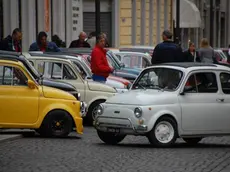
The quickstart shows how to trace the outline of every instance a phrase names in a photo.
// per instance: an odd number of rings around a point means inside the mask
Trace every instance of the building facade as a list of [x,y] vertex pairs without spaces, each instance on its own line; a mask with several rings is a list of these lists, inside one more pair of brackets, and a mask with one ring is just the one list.
[[[181,16],[180,21],[180,27],[182,28],[181,33],[182,43],[182,47],[187,48],[188,46],[188,42],[190,41],[194,42],[197,47],[199,47],[200,40],[204,37],[210,39],[210,31],[212,31],[213,43],[212,47],[227,47],[230,43],[230,33],[229,35],[230,27],[230,0],[213,0],[213,8],[212,12],[214,17],[211,20],[210,9],[210,0],[181,0],[180,15]],[[176,18],[175,12],[176,8],[175,0],[173,6],[174,10],[173,14],[174,20],[175,22]]]
[[[66,44],[68,48],[72,40],[77,39],[80,32],[84,31],[88,34],[91,32],[95,31],[95,0],[0,0],[0,40],[11,33],[13,29],[18,27],[22,29],[23,33],[23,51],[28,51],[29,45],[35,41],[37,34],[41,31],[45,31],[49,34],[49,41],[53,35],[58,35]],[[172,0],[101,0],[100,10],[101,12],[101,31],[107,33],[110,43],[113,47],[117,47],[131,45],[150,45],[154,46],[161,41],[161,34],[164,29],[173,29],[172,24],[173,24],[172,11]]]

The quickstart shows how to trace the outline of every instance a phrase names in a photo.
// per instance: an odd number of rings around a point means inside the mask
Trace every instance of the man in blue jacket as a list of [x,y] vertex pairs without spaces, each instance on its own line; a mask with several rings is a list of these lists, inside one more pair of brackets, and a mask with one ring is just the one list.
[[48,42],[47,39],[47,35],[46,33],[42,31],[42,32],[39,33],[37,39],[37,41],[31,44],[29,50],[30,51],[35,51],[50,52],[59,52],[61,51],[59,47],[53,42]]
[[151,61],[153,65],[156,64],[172,62],[181,62],[183,57],[183,53],[181,47],[173,42],[172,39],[173,34],[168,30],[165,30],[162,34],[162,36],[163,42],[158,44],[154,49],[153,56],[152,54],[152,59]]

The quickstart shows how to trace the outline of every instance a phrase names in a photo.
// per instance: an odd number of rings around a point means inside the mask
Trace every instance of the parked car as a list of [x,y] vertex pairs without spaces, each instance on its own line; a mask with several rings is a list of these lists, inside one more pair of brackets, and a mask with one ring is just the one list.
[[[107,79],[106,84],[116,88],[119,91],[126,91],[122,89],[126,89],[130,88],[131,84],[132,83],[128,80],[123,78],[110,75]],[[89,55],[76,54],[72,53],[65,52],[59,53],[61,52],[56,53],[52,53],[48,52],[44,54],[50,54],[63,55],[67,55],[69,57],[75,57],[83,63],[84,68],[82,69],[87,70],[87,74],[88,74],[86,79],[92,79],[92,75],[90,67],[90,63],[88,62],[87,58]]]
[[228,59],[224,52],[220,49],[216,49],[214,50],[215,54],[215,57],[218,62],[218,63],[222,63],[229,64],[228,61]]
[[161,147],[167,147],[173,145],[177,138],[183,138],[188,144],[196,144],[205,137],[211,136],[230,135],[230,129],[229,123],[230,119],[229,111],[230,101],[230,68],[220,65],[214,64],[192,63],[167,63],[146,68],[141,73],[132,86],[130,91],[110,98],[99,106],[96,117],[95,124],[99,138],[104,142],[108,144],[116,144],[122,141],[126,135],[135,135],[146,136],[153,145]]
[[152,56],[154,49],[154,47],[152,46],[140,46],[136,45],[138,46],[134,46],[120,47],[119,50],[122,51],[128,51],[137,52],[146,53],[150,55],[151,56]]
[[43,136],[54,137],[66,137],[75,127],[78,134],[83,134],[83,129],[82,118],[80,110],[80,102],[71,94],[61,90],[41,85],[37,81],[22,63],[18,59],[11,55],[4,56],[0,56],[0,101],[1,107],[0,124],[1,128],[34,129]]
[[[107,59],[110,65],[115,69],[112,75],[124,78],[130,81],[131,82],[133,82],[136,78],[140,72],[142,70],[138,69],[125,68],[125,65],[119,61],[117,57],[111,51],[107,51]],[[90,55],[87,58],[90,64],[91,56],[90,56],[92,49],[88,48],[88,52],[87,53],[87,48],[82,48],[84,49],[78,48],[69,48],[71,49],[65,48],[67,49],[62,49],[63,52],[68,52],[77,53],[83,55]]]
[[148,54],[136,52],[127,52],[124,51],[116,53],[115,54],[120,61],[125,64],[126,67],[133,68],[141,68],[139,69],[147,68],[145,67],[151,66],[151,56]]
[[75,87],[69,83],[65,83],[65,82],[48,79],[39,74],[30,62],[20,53],[5,51],[0,51],[0,58],[13,59],[13,60],[15,59],[23,64],[29,72],[38,83],[43,86],[47,86],[59,89],[67,92],[73,95],[77,100],[81,101],[81,106],[81,112],[84,117],[86,114],[87,105],[83,100],[82,102],[81,99],[81,95]]
[[104,102],[107,98],[113,96],[117,94],[117,90],[114,88],[105,84],[88,80],[85,80],[80,73],[76,70],[76,66],[73,62],[73,61],[68,58],[64,55],[39,54],[35,53],[24,53],[25,56],[33,63],[35,68],[39,73],[43,75],[44,78],[59,80],[64,81],[71,84],[75,86],[81,94],[81,99],[85,102],[87,103],[88,107],[86,116],[87,122],[91,123],[91,125],[95,118],[95,113],[97,108],[99,104]]

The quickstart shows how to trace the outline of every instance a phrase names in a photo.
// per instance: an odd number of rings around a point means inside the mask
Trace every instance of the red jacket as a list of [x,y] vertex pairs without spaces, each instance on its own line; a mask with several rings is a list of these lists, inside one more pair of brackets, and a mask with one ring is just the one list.
[[106,50],[96,45],[93,50],[91,54],[91,70],[93,74],[107,78],[112,71],[112,70],[109,65],[106,57]]

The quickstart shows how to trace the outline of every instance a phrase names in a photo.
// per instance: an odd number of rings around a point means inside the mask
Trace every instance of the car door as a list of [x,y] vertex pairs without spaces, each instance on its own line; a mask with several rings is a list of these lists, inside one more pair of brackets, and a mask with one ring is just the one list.
[[20,126],[21,125],[32,124],[36,122],[38,118],[39,95],[39,90],[37,89],[30,89],[27,85],[28,78],[27,77],[21,68],[15,66],[5,65],[0,65],[0,106],[1,104],[0,113],[0,125],[16,125]]
[[85,98],[85,83],[80,76],[81,75],[77,75],[73,69],[69,66],[69,64],[61,62],[62,61],[52,61],[36,59],[36,67],[40,74],[42,74],[44,78],[59,80],[69,83],[75,86],[80,93],[83,100],[84,102]]
[[230,131],[230,124],[229,126],[230,120],[230,73],[228,72],[220,72],[219,76],[221,89],[222,93],[223,94],[218,97],[219,105],[221,109],[219,115],[220,120],[221,118],[221,124],[220,126],[223,131],[229,133]]
[[182,124],[182,129],[185,131],[192,131],[193,134],[198,133],[206,134],[210,132],[213,133],[218,133],[220,130],[221,120],[219,116],[221,109],[219,105],[218,99],[220,95],[218,88],[216,73],[211,71],[202,71],[196,72],[190,74],[184,87],[184,94],[179,95],[179,101],[181,106],[182,118],[181,120]]

